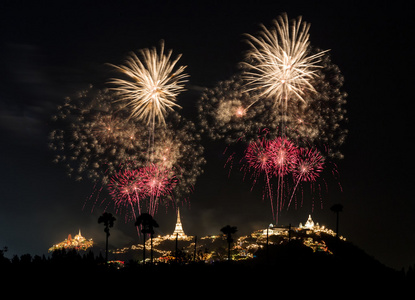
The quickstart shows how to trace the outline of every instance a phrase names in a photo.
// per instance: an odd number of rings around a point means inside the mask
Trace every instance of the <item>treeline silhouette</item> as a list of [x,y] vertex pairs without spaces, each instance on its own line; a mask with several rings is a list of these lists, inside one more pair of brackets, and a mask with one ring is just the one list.
[[76,278],[89,278],[99,280],[110,280],[114,283],[129,283],[138,281],[144,284],[156,286],[162,283],[154,278],[168,278],[171,284],[186,284],[190,281],[197,280],[202,284],[208,284],[212,282],[226,282],[238,286],[244,283],[250,285],[268,285],[276,282],[285,283],[309,283],[326,285],[337,284],[342,284],[345,290],[356,287],[368,287],[374,285],[379,290],[398,286],[402,288],[415,284],[415,275],[414,268],[410,268],[406,271],[396,271],[385,266],[349,242],[340,242],[334,238],[325,240],[329,248],[333,250],[333,255],[322,252],[313,252],[311,248],[304,246],[301,241],[295,240],[278,245],[270,245],[257,251],[255,258],[242,261],[224,261],[208,264],[201,262],[189,262],[185,264],[178,262],[141,265],[136,261],[125,262],[125,266],[121,268],[116,264],[107,264],[105,258],[101,253],[97,254],[91,251],[61,250],[54,251],[50,256],[42,256],[26,254],[19,256],[15,255],[10,259],[5,256],[6,249],[0,250],[0,266],[1,274],[20,280],[54,280],[62,283],[68,280],[72,281]]
[[[232,234],[237,233],[237,227],[228,225],[220,230],[226,235],[228,244],[226,260],[207,263],[202,260],[185,259],[186,254],[178,250],[176,245],[175,258],[167,263],[153,263],[153,256],[151,252],[150,263],[142,264],[135,260],[129,260],[121,266],[116,263],[108,263],[108,238],[115,219],[110,213],[101,215],[98,222],[103,223],[106,236],[106,247],[104,255],[99,251],[56,250],[47,256],[15,255],[10,259],[6,257],[7,248],[0,249],[0,273],[6,281],[25,283],[30,282],[38,289],[47,282],[50,286],[66,288],[80,282],[87,284],[98,282],[107,289],[110,287],[131,287],[139,285],[147,290],[153,288],[160,293],[180,289],[185,290],[192,289],[206,292],[208,288],[226,286],[228,292],[239,290],[241,296],[247,296],[244,293],[256,288],[266,291],[290,287],[295,291],[306,286],[312,290],[317,287],[325,291],[335,287],[337,291],[357,291],[361,294],[367,291],[372,298],[374,294],[384,295],[385,291],[393,291],[395,296],[415,284],[415,267],[399,271],[388,268],[353,244],[328,235],[323,238],[331,253],[315,251],[303,244],[302,239],[294,239],[282,240],[280,244],[266,244],[256,252],[254,258],[240,261],[232,261],[230,253],[233,241]],[[144,214],[138,217],[135,225],[145,235],[153,236],[154,230],[158,225],[152,217]],[[336,210],[337,214],[341,211],[340,207]],[[145,259],[145,247],[142,255]]]

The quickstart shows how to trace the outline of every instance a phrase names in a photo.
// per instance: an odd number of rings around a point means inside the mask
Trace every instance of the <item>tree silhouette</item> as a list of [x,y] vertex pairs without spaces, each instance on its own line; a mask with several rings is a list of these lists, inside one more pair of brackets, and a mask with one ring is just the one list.
[[116,219],[111,213],[105,212],[98,218],[98,223],[104,223],[105,229],[104,227],[104,231],[106,234],[106,262],[108,262],[108,238],[110,235],[109,228],[112,228]]
[[145,246],[146,238],[146,234],[150,234],[151,242],[151,263],[153,263],[153,245],[152,241],[154,233],[154,229],[155,227],[159,227],[158,223],[156,222],[150,214],[146,213],[142,213],[142,214],[138,216],[136,222],[135,221],[135,226],[141,226],[141,233],[142,231],[144,237],[143,242],[143,264],[145,264],[145,252],[146,248]]
[[339,213],[342,212],[343,208],[343,205],[339,204],[333,204],[335,205],[331,206],[330,210],[336,213],[337,214],[336,219],[336,237],[339,238]]
[[223,233],[227,235],[228,249],[228,261],[232,260],[231,259],[230,252],[231,243],[233,242],[232,235],[233,234],[237,232],[237,228],[236,226],[232,226],[228,225],[224,227],[220,230]]

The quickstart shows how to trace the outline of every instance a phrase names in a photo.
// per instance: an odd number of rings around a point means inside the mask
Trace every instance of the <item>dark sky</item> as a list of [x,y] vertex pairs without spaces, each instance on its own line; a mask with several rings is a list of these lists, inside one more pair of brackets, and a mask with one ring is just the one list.
[[[196,102],[199,96],[198,87],[213,87],[218,81],[227,79],[235,72],[246,48],[242,34],[258,32],[260,23],[267,25],[281,13],[287,12],[290,19],[302,14],[304,20],[311,23],[311,44],[324,49],[331,49],[332,61],[339,66],[345,78],[344,90],[348,93],[347,115],[349,135],[342,148],[345,158],[337,163],[343,192],[334,184],[330,184],[328,193],[323,193],[323,210],[318,199],[314,202],[316,207],[312,213],[310,196],[305,194],[303,207],[282,213],[280,223],[297,225],[312,214],[314,221],[334,228],[335,217],[329,208],[333,203],[343,203],[344,211],[341,215],[340,232],[349,240],[385,264],[398,269],[415,264],[415,203],[412,193],[414,163],[412,154],[413,122],[413,64],[414,8],[410,1],[372,2],[364,5],[359,1],[328,1],[182,1],[110,1],[84,2],[3,1],[0,5],[0,138],[0,247],[9,246],[9,254],[44,254],[49,247],[81,229],[84,236],[101,242],[105,235],[97,220],[104,208],[99,206],[92,213],[90,202],[82,209],[85,201],[93,191],[93,183],[86,181],[80,183],[69,179],[63,166],[52,164],[53,154],[48,148],[51,116],[67,96],[72,96],[90,84],[103,85],[111,72],[106,63],[121,63],[128,52],[157,45],[162,38],[174,54],[183,53],[181,63],[187,65],[190,76],[188,91],[177,99],[185,116],[194,116]],[[228,178],[222,151],[227,145],[205,141],[207,164],[188,203],[182,210],[184,229],[189,235],[217,234],[222,226],[229,224],[238,227],[240,235],[264,227],[272,221],[268,200],[262,201],[260,187],[250,193],[250,183],[242,182],[242,174],[234,173]],[[117,247],[137,241],[135,229],[120,216],[109,241]],[[161,226],[159,233],[172,233],[175,220],[174,210],[161,208],[156,217]]]

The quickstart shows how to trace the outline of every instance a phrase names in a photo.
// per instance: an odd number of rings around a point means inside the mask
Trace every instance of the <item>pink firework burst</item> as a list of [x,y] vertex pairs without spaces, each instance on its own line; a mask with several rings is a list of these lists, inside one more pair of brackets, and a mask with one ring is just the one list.
[[273,164],[274,164],[274,168],[276,175],[280,176],[284,176],[289,173],[293,171],[297,162],[298,158],[299,151],[295,144],[290,141],[284,137],[278,137],[273,140],[270,146],[270,150],[272,154]]
[[312,149],[302,148],[299,150],[298,159],[295,169],[293,171],[293,176],[296,183],[288,205],[287,210],[289,208],[294,195],[298,186],[299,182],[315,182],[320,175],[324,168],[324,158],[321,154],[317,149]]
[[249,169],[252,169],[254,174],[254,185],[260,173],[264,173],[266,181],[267,191],[270,199],[272,212],[274,216],[274,208],[271,185],[270,180],[274,173],[274,164],[273,153],[271,150],[272,146],[272,141],[262,138],[255,142],[251,142],[246,149],[244,157],[248,165]]
[[293,171],[298,159],[298,155],[299,151],[296,145],[285,137],[278,137],[272,141],[271,151],[273,153],[274,171],[277,176],[277,186],[276,209],[276,213],[275,217],[277,222],[278,222],[279,211],[281,211],[285,204],[284,197],[284,176]]
[[140,174],[138,170],[121,170],[112,177],[108,185],[109,191],[115,203],[116,207],[127,206],[131,206],[133,216],[135,220],[135,213],[134,204],[137,206],[139,215],[141,213],[140,206],[140,200],[143,193],[143,188],[141,179]]
[[274,165],[273,154],[271,150],[271,146],[272,142],[264,138],[263,138],[249,144],[245,153],[245,158],[247,162],[249,167],[255,171],[253,172],[259,173],[264,172],[267,174],[273,173]]
[[153,164],[149,164],[151,165],[141,168],[139,172],[144,193],[148,198],[149,196],[148,210],[151,215],[154,215],[157,210],[159,200],[161,196],[171,195],[173,188],[177,185],[177,180],[175,175],[171,168],[160,167],[160,166]]
[[299,153],[298,160],[295,170],[293,172],[294,177],[297,181],[299,180],[309,182],[313,182],[317,179],[324,168],[324,158],[321,154],[317,149],[311,149],[301,148]]
[[[282,208],[284,204],[283,198],[284,184],[284,176],[293,171],[295,168],[298,158],[299,151],[296,145],[284,137],[278,137],[272,141],[265,138],[260,139],[255,142],[250,143],[245,153],[245,159],[250,169],[254,170],[254,184],[260,173],[264,173],[266,181],[267,191],[270,198],[273,217],[275,209],[277,213],[275,215],[278,222],[278,213]],[[274,175],[277,176],[277,191],[276,206],[273,202],[273,195],[270,180]]]

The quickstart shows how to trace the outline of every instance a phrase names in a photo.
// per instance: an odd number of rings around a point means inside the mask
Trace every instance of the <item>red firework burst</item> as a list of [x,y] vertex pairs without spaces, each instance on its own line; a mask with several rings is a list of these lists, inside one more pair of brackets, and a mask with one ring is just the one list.
[[297,165],[293,173],[295,180],[299,180],[309,182],[313,182],[317,179],[324,168],[324,159],[320,152],[316,149],[311,149],[301,148],[299,152]]
[[138,170],[121,170],[112,177],[108,186],[109,191],[117,207],[124,206],[131,206],[134,218],[135,218],[134,205],[135,204],[137,205],[139,214],[140,214],[140,200],[143,194],[143,188],[141,178]]
[[[260,139],[250,144],[245,152],[245,159],[249,168],[254,170],[254,183],[260,173],[264,173],[266,181],[267,190],[271,203],[272,212],[273,216],[276,209],[276,217],[278,221],[278,213],[284,204],[283,198],[284,184],[284,176],[295,169],[298,158],[299,151],[295,144],[284,137],[278,137],[273,140],[268,140],[265,138]],[[277,176],[277,190],[276,204],[274,207],[273,198],[273,194],[270,182],[271,179],[274,175]]]
[[168,168],[160,167],[154,164],[152,164],[139,170],[139,174],[143,189],[145,194],[149,199],[148,207],[150,215],[154,215],[157,210],[159,198],[171,194],[173,189],[177,185],[177,180],[172,169]]
[[320,152],[316,149],[301,148],[299,151],[296,167],[293,171],[294,181],[295,179],[296,183],[288,205],[287,210],[289,208],[294,195],[298,186],[301,181],[306,182],[315,182],[318,177],[323,170],[324,166],[324,159]]
[[272,174],[274,169],[273,153],[271,150],[271,146],[272,142],[264,138],[263,138],[249,144],[245,153],[245,158],[247,162],[249,167],[253,169],[256,173],[264,172],[267,174]]
[[283,176],[292,171],[293,171],[296,165],[298,158],[299,151],[297,147],[292,142],[288,140],[284,137],[278,137],[274,139],[270,145],[270,151],[272,154],[274,169],[275,174],[279,176]]

